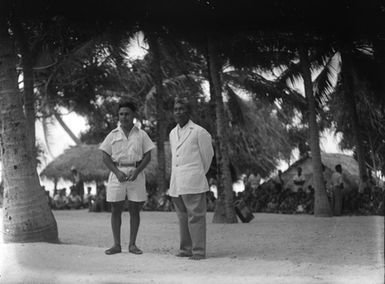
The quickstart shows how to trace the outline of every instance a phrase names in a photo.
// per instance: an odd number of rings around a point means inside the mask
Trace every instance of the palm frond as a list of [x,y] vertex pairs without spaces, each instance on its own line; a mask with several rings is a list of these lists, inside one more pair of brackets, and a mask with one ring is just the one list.
[[230,82],[240,88],[246,90],[255,95],[261,98],[264,98],[273,103],[277,99],[281,99],[285,102],[288,102],[296,107],[301,110],[306,109],[307,103],[305,98],[300,94],[294,90],[289,89],[286,84],[283,84],[280,80],[276,81],[271,81],[266,79],[262,76],[254,72],[248,72],[248,70],[235,70],[225,72],[223,75],[224,80]]
[[316,99],[320,107],[325,104],[326,100],[330,98],[330,94],[334,91],[334,87],[336,83],[338,70],[336,69],[338,65],[338,60],[337,56],[333,56],[327,61],[319,74],[315,79],[313,83],[314,93]]
[[279,76],[276,81],[281,84],[287,84],[287,82],[289,82],[293,85],[294,85],[302,78],[300,65],[299,62],[291,62],[288,66]]

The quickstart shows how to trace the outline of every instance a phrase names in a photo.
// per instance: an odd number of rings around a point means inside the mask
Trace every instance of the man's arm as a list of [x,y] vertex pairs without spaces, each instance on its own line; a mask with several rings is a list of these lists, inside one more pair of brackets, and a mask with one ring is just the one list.
[[128,177],[121,171],[116,167],[110,155],[107,153],[103,151],[102,150],[103,156],[103,161],[109,170],[115,174],[119,181],[119,182],[123,182],[126,181]]
[[210,167],[211,162],[214,155],[214,151],[213,149],[211,136],[207,131],[203,129],[203,130],[199,132],[198,137],[198,142],[201,156],[204,169],[205,173],[207,173]]

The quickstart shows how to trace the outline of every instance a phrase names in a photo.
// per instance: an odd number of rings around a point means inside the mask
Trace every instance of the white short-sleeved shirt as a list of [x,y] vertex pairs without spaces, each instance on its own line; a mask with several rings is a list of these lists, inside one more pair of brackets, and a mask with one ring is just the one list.
[[[122,129],[118,127],[110,132],[99,147],[99,149],[109,154],[114,162],[121,163],[131,163],[140,161],[145,153],[156,147],[149,137],[146,132],[135,126],[134,125],[127,138]],[[139,202],[147,200],[147,196],[146,192],[144,171],[141,171],[135,181],[128,181],[120,183],[115,175],[111,172],[109,176],[107,187],[107,201],[111,202],[124,201],[127,195],[128,200]],[[128,174],[134,167],[123,167],[119,166],[118,169]]]
[[135,126],[133,126],[127,138],[121,128],[122,127],[117,127],[108,134],[100,146],[99,149],[109,154],[114,162],[123,163],[130,163],[140,161],[145,153],[155,148],[154,144],[151,140],[146,132],[142,130]]

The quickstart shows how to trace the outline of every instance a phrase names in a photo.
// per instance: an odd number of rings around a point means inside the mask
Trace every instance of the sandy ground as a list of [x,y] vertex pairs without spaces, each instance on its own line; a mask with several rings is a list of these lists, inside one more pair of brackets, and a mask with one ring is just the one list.
[[90,213],[84,209],[79,211],[53,211],[58,224],[61,244],[36,243],[14,244],[0,244],[0,283],[201,283],[326,283],[330,284],[339,283],[384,283],[384,218],[379,216],[364,216],[321,218],[305,215],[257,214],[250,224],[211,224],[212,214],[208,214],[208,245],[207,260],[195,261],[175,257],[178,245],[178,227],[175,212],[143,212],[137,245],[144,250],[144,255],[134,255],[127,252],[129,228],[129,214],[125,211],[122,232],[123,253],[111,256],[104,255],[104,250],[113,243],[110,231],[109,213]]

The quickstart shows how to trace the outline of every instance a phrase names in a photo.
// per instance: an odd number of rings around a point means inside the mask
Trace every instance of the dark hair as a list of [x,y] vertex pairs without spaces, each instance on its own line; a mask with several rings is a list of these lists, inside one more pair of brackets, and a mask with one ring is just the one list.
[[129,108],[134,112],[136,112],[137,109],[135,104],[133,102],[129,101],[123,101],[119,103],[118,106],[118,113],[120,109],[125,107]]

